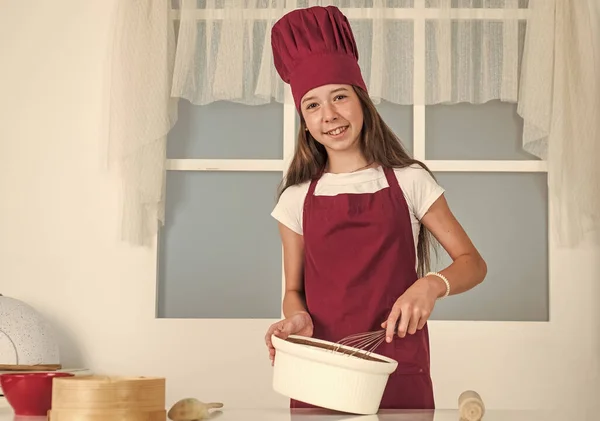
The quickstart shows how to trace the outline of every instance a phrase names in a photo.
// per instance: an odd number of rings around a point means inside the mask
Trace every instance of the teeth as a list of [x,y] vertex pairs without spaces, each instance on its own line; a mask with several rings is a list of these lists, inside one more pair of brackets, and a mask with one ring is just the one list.
[[344,131],[345,129],[345,127],[340,127],[342,128],[338,128],[327,133],[330,135],[337,135]]

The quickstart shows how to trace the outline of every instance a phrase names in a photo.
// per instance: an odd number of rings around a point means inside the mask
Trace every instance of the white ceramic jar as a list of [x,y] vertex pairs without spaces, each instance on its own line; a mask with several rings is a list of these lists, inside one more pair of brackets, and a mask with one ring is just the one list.
[[0,295],[0,365],[19,366],[44,365],[56,365],[60,364],[59,346],[52,328],[45,318],[31,306],[20,300]]

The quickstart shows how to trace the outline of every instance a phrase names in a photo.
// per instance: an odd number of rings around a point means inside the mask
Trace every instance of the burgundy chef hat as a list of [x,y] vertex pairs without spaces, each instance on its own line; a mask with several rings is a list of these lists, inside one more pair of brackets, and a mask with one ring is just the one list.
[[275,67],[283,81],[290,84],[296,107],[300,113],[300,102],[302,97],[313,88],[329,84],[348,84],[355,85],[367,90],[358,62],[358,52],[356,44],[349,22],[337,7],[333,6],[322,7],[316,6],[303,9],[296,9],[283,16],[272,28],[271,39]]

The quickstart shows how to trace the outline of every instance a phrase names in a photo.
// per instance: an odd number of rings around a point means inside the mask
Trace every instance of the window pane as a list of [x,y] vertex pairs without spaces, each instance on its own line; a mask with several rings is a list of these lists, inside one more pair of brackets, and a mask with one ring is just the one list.
[[[374,0],[339,0],[331,4],[333,4],[340,8],[369,8],[373,7]],[[414,6],[414,0],[384,0],[384,7],[406,8]],[[285,7],[304,8],[309,7],[315,4],[314,0],[297,0],[291,3],[289,0],[279,4]],[[215,0],[208,3],[217,9],[225,7],[225,0]],[[257,2],[257,8],[271,7],[270,5],[275,3],[268,0],[264,0]],[[196,0],[197,8],[202,9],[207,9],[207,0]],[[317,4],[326,5],[329,3],[327,2],[320,2]]]
[[[513,4],[515,2],[511,0],[451,0],[451,8],[504,8]],[[443,1],[448,1],[446,0],[425,0],[426,7],[431,8],[437,8],[441,7],[440,2]],[[528,6],[529,0],[518,0],[518,8],[527,8]]]
[[386,0],[385,3],[385,7],[396,8],[410,8],[414,7],[414,0]]
[[178,122],[169,134],[167,146],[167,155],[169,159],[282,159],[283,151],[283,106],[279,103],[273,103],[257,106],[246,105],[229,102],[218,102],[200,106],[190,104],[187,100],[179,100]]
[[172,318],[279,318],[281,309],[282,259],[280,242],[276,222],[270,215],[276,199],[276,191],[282,176],[281,172],[184,172],[175,171],[167,173],[166,200],[166,224],[160,234],[159,253],[159,286],[158,309],[159,317]]
[[[468,292],[439,301],[431,318],[449,320],[520,321],[548,321],[549,277],[548,240],[547,178],[545,173],[436,173],[436,178],[446,190],[446,197],[453,212],[487,262],[488,272],[486,279],[482,284]],[[447,266],[452,261],[441,247],[438,253],[437,271]]]
[[[349,21],[354,33],[361,41],[357,46],[361,71],[364,80],[367,86],[373,89],[369,94],[383,97],[393,103],[401,103],[412,100],[413,84],[414,50],[413,46],[414,34],[414,22],[410,19],[403,20],[385,19],[375,20],[376,25],[374,30],[372,18],[354,18]],[[397,69],[393,72],[380,72],[378,68],[373,68],[372,63],[380,60],[380,56],[384,58],[387,67]]]
[[[518,74],[521,68],[525,43],[526,25],[525,20],[471,19],[454,19],[449,22],[444,19],[430,19],[425,22],[426,49],[425,54],[425,69],[426,79],[425,90],[426,104],[471,103],[483,104],[494,99],[505,98],[509,95],[515,95],[518,88]],[[510,54],[507,58],[505,48],[510,44],[512,50],[512,42],[516,43],[517,53],[516,64]],[[512,78],[515,85],[510,84]]]
[[492,101],[485,104],[477,105],[473,104],[435,105],[426,107],[426,159],[436,160],[538,160],[538,158],[524,151],[522,147],[522,136],[523,120],[516,112],[516,104],[506,103],[498,101]]
[[400,139],[407,152],[412,155],[413,149],[413,107],[408,105],[398,105],[386,101],[382,101],[376,106],[382,118]]

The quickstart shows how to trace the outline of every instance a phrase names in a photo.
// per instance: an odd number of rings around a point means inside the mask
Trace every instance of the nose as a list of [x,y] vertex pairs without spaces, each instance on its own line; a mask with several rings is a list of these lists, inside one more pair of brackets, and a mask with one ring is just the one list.
[[333,106],[328,102],[327,102],[323,104],[322,108],[323,112],[322,117],[324,122],[329,122],[334,121],[338,118],[337,113],[334,106]]

